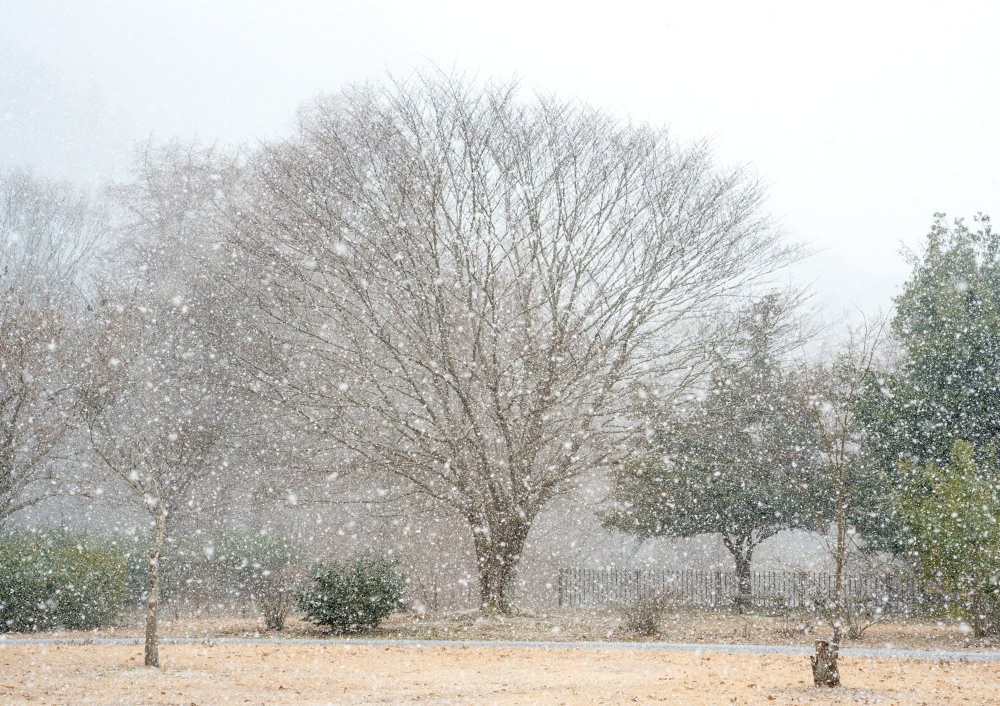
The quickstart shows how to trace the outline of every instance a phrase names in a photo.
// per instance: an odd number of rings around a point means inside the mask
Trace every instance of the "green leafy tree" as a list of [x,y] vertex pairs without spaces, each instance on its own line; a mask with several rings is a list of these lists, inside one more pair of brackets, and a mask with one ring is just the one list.
[[907,546],[907,536],[890,499],[883,489],[886,478],[892,486],[898,482],[899,460],[904,459],[920,464],[949,465],[955,441],[968,441],[979,455],[1000,439],[1000,241],[992,231],[988,216],[977,217],[978,228],[971,229],[960,219],[949,225],[942,214],[937,215],[922,256],[913,258],[913,273],[897,300],[892,327],[901,345],[902,359],[894,372],[873,378],[858,414],[866,429],[866,451],[874,466],[882,470],[886,477],[867,488],[869,497],[856,521],[873,548],[903,552]]
[[921,466],[905,460],[899,464],[901,483],[893,498],[902,519],[910,533],[918,564],[925,578],[938,584],[952,608],[960,615],[969,619],[976,635],[981,636],[1000,631],[1000,494],[1000,471],[995,462],[977,461],[974,446],[966,441],[956,441],[946,464],[931,463]]
[[669,536],[686,537],[717,532],[734,559],[740,595],[751,593],[751,563],[755,547],[781,530],[799,527],[810,517],[805,501],[811,485],[807,482],[819,455],[816,428],[807,408],[797,399],[801,394],[799,377],[783,368],[780,359],[789,342],[791,306],[787,300],[773,294],[755,303],[742,317],[736,354],[721,361],[711,376],[704,396],[672,410],[652,410],[646,436],[632,461],[618,469],[613,479],[614,510],[604,516],[605,525],[643,537]]

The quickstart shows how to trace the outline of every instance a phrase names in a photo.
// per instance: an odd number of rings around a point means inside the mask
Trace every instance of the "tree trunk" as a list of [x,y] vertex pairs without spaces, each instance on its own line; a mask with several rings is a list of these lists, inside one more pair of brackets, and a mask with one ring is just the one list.
[[815,686],[835,687],[840,685],[840,677],[838,668],[839,646],[839,638],[836,634],[839,630],[835,628],[835,636],[833,644],[825,640],[817,640],[815,644],[816,648],[816,654],[810,658]]
[[734,605],[737,611],[741,613],[750,607],[750,596],[752,592],[752,576],[751,565],[753,552],[755,547],[750,536],[745,535],[733,538],[723,534],[723,543],[733,556],[735,561],[737,581],[737,595],[734,601]]
[[485,527],[481,524],[472,523],[480,585],[481,609],[485,612],[506,615],[511,612],[510,593],[516,571],[530,526],[527,520],[515,516],[513,520],[508,518],[495,522],[492,528]]
[[970,613],[970,620],[974,638],[980,638],[991,636],[1000,633],[997,612],[989,597],[978,591],[973,593],[969,604],[971,608]]
[[479,571],[481,607],[484,612],[503,614],[509,614],[511,610],[509,595],[510,588],[504,580],[503,562],[505,558],[499,557],[497,559],[481,561]]
[[847,509],[843,499],[846,485],[843,467],[839,466],[836,474],[838,493],[836,539],[834,547],[834,594],[832,598],[831,620],[832,624],[832,641],[816,640],[816,655],[811,658],[813,670],[814,684],[819,686],[840,687],[840,678],[838,666],[839,648],[841,644],[843,627],[846,622],[845,611],[844,574],[848,552],[848,536]]
[[158,503],[159,513],[154,516],[154,529],[151,546],[148,556],[148,586],[145,634],[144,663],[147,666],[159,667],[158,640],[159,582],[159,562],[166,529],[166,516],[162,510],[162,503]]
[[751,566],[752,550],[748,550],[745,554],[737,553],[735,557],[738,592],[741,596],[749,596],[752,592],[752,577]]
[[159,578],[158,569],[159,553],[158,548],[150,549],[148,557],[148,589],[145,633],[144,666],[159,667],[157,623],[158,619],[159,597]]

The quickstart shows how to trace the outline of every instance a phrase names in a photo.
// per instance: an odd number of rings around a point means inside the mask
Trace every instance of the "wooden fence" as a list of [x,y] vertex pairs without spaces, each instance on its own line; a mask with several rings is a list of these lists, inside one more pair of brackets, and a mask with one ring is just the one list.
[[[560,607],[613,605],[631,601],[642,595],[662,593],[682,606],[706,608],[730,608],[737,604],[738,582],[735,573],[703,570],[675,570],[621,569],[612,567],[604,569],[562,568],[558,572],[557,603]],[[832,573],[814,572],[753,572],[750,593],[743,601],[746,605],[778,611],[789,609],[814,609],[828,603],[834,592],[834,577]],[[886,614],[907,615],[914,613],[933,596],[919,582],[890,575],[845,576],[844,594],[850,609],[880,610]]]

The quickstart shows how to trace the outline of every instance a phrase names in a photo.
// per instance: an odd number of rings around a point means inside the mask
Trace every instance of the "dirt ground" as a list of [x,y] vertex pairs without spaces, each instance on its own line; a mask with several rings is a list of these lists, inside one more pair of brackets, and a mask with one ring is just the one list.
[[[780,617],[701,612],[689,612],[666,615],[658,636],[644,637],[622,631],[618,614],[610,609],[563,609],[523,613],[506,617],[484,617],[475,610],[423,614],[409,613],[391,615],[372,637],[396,639],[531,640],[558,641],[636,641],[651,640],[668,642],[793,645],[813,646],[815,639],[828,637],[830,628],[809,615]],[[912,619],[889,621],[871,626],[860,640],[845,640],[844,646],[956,650],[997,650],[997,640],[973,638],[968,627],[953,619]],[[168,637],[253,637],[257,636],[322,637],[328,633],[300,619],[290,619],[284,632],[275,633],[265,630],[262,621],[253,617],[179,617],[167,609],[161,623],[161,635]],[[119,627],[80,633],[48,633],[35,635],[40,637],[63,636],[142,637],[142,618],[138,615],[126,616]]]
[[704,704],[997,704],[1000,664],[976,662],[938,662],[842,657],[841,668],[844,687],[836,690],[812,688],[807,658],[794,656],[745,656],[687,653],[655,653],[638,651],[456,647],[419,647],[232,645],[162,645],[160,670],[141,667],[141,646],[42,645],[0,645],[0,702],[40,704],[207,704],[230,703],[275,704],[329,703],[376,704],[615,704],[627,703]]

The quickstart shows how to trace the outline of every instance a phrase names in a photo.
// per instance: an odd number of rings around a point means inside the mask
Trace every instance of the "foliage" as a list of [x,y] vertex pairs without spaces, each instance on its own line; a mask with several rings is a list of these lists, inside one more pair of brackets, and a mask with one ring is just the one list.
[[5,532],[0,545],[0,630],[18,632],[57,629],[88,629],[107,624],[117,616],[123,603],[126,585],[125,561],[118,554],[87,548],[81,544],[59,543],[52,538],[32,537],[23,533]]
[[738,356],[723,360],[712,373],[705,396],[675,410],[653,410],[645,440],[633,461],[618,469],[613,479],[615,510],[605,516],[605,525],[641,536],[690,536],[717,532],[736,560],[741,592],[749,592],[750,563],[755,546],[778,531],[801,526],[806,518],[806,498],[809,488],[802,488],[812,471],[818,441],[814,422],[800,400],[802,393],[797,375],[782,368],[779,357],[784,342],[780,339],[789,317],[788,303],[774,295],[760,300],[745,313],[741,327],[744,338]]
[[893,499],[909,532],[918,563],[926,579],[938,584],[953,609],[969,619],[977,635],[1000,632],[1000,486],[1000,471],[994,460],[977,462],[975,448],[969,442],[956,441],[947,464],[930,463],[920,466],[904,460],[899,463],[900,485]]
[[921,258],[913,258],[913,272],[897,300],[892,328],[902,345],[902,360],[894,372],[873,378],[858,413],[866,428],[866,452],[885,477],[870,485],[864,511],[854,519],[874,549],[889,549],[896,553],[906,550],[907,537],[882,489],[886,478],[892,486],[897,480],[900,458],[947,467],[956,440],[969,441],[980,458],[1000,440],[1000,240],[992,231],[988,216],[977,217],[978,229],[971,229],[960,219],[950,225],[938,213]]
[[[161,596],[164,602],[205,600],[222,603],[250,604],[261,614],[268,629],[282,629],[285,618],[293,606],[296,575],[301,551],[288,537],[272,532],[249,532],[230,528],[223,531],[207,534],[195,533],[178,542],[166,541],[163,548],[161,571]],[[125,555],[129,572],[129,600],[136,602],[141,601],[147,588],[146,561],[149,545],[140,541],[128,546]]]
[[343,563],[333,562],[315,569],[311,577],[311,583],[304,588],[299,596],[298,605],[312,622],[329,627],[337,633],[358,634],[371,632],[391,613],[401,607],[405,583],[404,577],[395,570],[398,562],[377,554],[363,554]]

